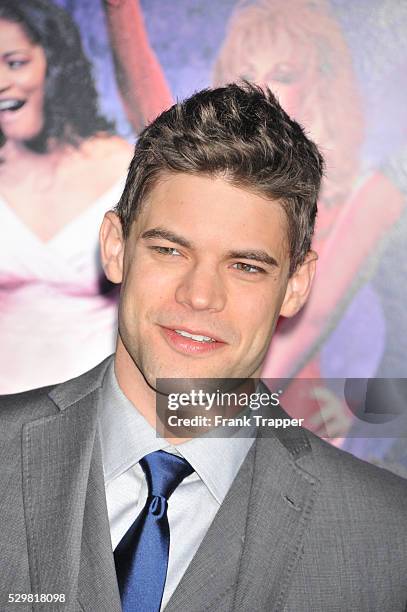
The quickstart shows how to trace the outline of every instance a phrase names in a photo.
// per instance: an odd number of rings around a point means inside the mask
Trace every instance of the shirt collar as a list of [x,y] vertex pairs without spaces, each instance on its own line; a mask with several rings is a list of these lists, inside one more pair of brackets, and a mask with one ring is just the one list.
[[114,370],[114,360],[112,360],[106,372],[102,387],[102,408],[99,418],[99,424],[101,436],[105,485],[139,462],[146,454],[160,449],[182,455],[190,464],[220,505],[227,493],[254,440],[255,432],[249,432],[243,437],[232,436],[223,438],[217,437],[199,437],[174,446],[158,435],[156,431],[127,398],[119,387]]

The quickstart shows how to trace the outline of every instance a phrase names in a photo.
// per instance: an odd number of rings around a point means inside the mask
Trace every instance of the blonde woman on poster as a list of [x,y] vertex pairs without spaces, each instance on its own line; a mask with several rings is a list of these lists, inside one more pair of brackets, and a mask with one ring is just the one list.
[[[78,30],[68,13],[47,0],[25,0],[19,4],[12,0],[0,0],[0,127],[3,145],[0,151],[0,393],[11,393],[68,379],[95,365],[114,350],[114,339],[116,294],[103,283],[97,248],[98,229],[104,213],[119,200],[133,147],[114,133],[114,125],[99,114],[97,97],[90,64],[83,51]],[[142,89],[133,94],[134,109],[136,100],[144,100],[139,109],[138,128],[147,116],[147,104],[151,118],[171,100],[161,72],[152,70],[150,80],[144,80]],[[133,42],[138,51],[138,61],[154,68],[154,59],[144,34]],[[134,1],[132,9],[141,33],[142,23],[138,3]],[[152,105],[153,91],[157,95]],[[114,16],[108,15],[114,25]]]
[[[381,171],[361,176],[360,148],[364,134],[364,120],[350,53],[340,28],[326,0],[259,0],[252,3],[240,2],[229,23],[226,36],[215,65],[214,80],[217,85],[242,78],[269,86],[277,95],[284,109],[301,123],[323,151],[327,164],[326,177],[320,199],[313,247],[319,254],[315,285],[307,306],[295,320],[281,320],[262,373],[264,378],[295,376],[301,378],[373,376],[380,361],[385,343],[383,318],[378,297],[366,284],[366,274],[361,274],[368,259],[401,214],[403,207],[403,196]],[[308,416],[307,426],[324,435],[326,422],[331,436],[346,433],[351,415],[326,388],[322,390],[319,397],[305,397],[300,384],[293,393],[292,404],[301,405],[301,416]],[[345,314],[348,346],[342,353],[335,345],[330,348],[327,368],[321,367],[321,348],[338,322]],[[286,394],[286,408],[291,403]]]

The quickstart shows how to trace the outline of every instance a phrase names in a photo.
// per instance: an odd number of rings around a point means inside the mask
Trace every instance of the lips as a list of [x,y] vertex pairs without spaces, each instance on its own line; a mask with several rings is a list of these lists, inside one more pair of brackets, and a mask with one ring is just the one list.
[[207,330],[201,330],[203,329],[198,330],[194,329],[194,330],[180,326],[175,326],[177,327],[170,327],[166,328],[168,329],[175,332],[182,331],[180,332],[185,332],[190,335],[197,336],[199,336],[209,338],[217,342],[225,343],[225,341],[220,338],[216,336],[211,332]]
[[[177,326],[176,328],[170,328],[159,326],[165,339],[171,348],[182,354],[192,356],[197,356],[211,353],[227,346],[227,343],[212,335],[212,333],[207,330],[192,330]],[[202,336],[211,338],[211,341],[197,340],[178,333],[174,330],[183,331],[195,336],[202,337]]]
[[4,100],[0,100],[0,112],[9,111],[15,112],[24,106],[26,102],[25,100],[17,99],[2,99]]

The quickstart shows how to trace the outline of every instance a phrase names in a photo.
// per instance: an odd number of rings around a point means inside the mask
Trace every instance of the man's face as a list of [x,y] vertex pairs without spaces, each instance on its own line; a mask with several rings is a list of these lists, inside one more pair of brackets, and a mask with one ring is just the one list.
[[[285,213],[279,204],[232,185],[222,179],[180,173],[164,176],[150,192],[142,212],[133,225],[128,239],[122,243],[116,238],[113,258],[106,264],[108,256],[104,256],[106,273],[111,280],[122,283],[119,311],[119,350],[125,349],[151,386],[155,387],[157,378],[228,378],[258,376],[280,311],[286,309],[289,317],[292,297],[288,276],[289,262]],[[119,223],[113,212],[104,222],[106,236]],[[102,227],[102,253],[104,231]]]

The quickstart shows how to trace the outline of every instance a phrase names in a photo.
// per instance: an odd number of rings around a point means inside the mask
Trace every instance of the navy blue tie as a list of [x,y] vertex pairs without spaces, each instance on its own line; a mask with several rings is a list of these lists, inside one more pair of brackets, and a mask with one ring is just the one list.
[[160,610],[167,572],[170,537],[169,523],[167,515],[168,499],[183,479],[192,473],[193,469],[187,461],[179,456],[161,451],[156,451],[145,456],[140,462],[148,483],[148,495],[145,505],[137,518],[126,533],[114,551],[114,557],[123,612],[156,612]]

